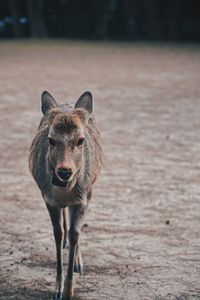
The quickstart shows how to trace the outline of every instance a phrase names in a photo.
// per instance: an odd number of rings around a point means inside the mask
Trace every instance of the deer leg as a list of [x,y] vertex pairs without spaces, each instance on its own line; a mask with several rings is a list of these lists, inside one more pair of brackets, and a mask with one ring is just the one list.
[[83,266],[82,257],[79,244],[78,242],[77,244],[75,256],[74,263],[74,272],[82,274],[83,272]]
[[63,245],[63,249],[68,248],[67,232],[67,212],[66,208],[63,208],[63,222],[64,234]]
[[63,234],[64,236],[63,229],[63,220],[62,216],[63,212],[62,209],[56,207],[52,207],[47,204],[47,208],[49,212],[53,227],[54,235],[56,246],[57,266],[57,273],[55,287],[55,291],[53,296],[53,300],[62,300],[63,282],[63,259],[62,255],[63,239]]
[[69,251],[68,266],[67,275],[65,279],[63,295],[63,300],[71,300],[73,296],[74,292],[73,277],[75,262],[77,251],[78,242],[82,224],[86,209],[87,208],[83,205],[76,205],[69,208],[70,220],[70,226],[68,234],[69,240]]
[[[80,249],[80,243],[78,242],[77,244],[75,256],[74,267],[74,272],[82,274],[83,272],[83,264],[82,257]],[[85,210],[86,211],[88,207],[88,205],[92,195],[92,192],[91,189],[87,195],[87,204]]]

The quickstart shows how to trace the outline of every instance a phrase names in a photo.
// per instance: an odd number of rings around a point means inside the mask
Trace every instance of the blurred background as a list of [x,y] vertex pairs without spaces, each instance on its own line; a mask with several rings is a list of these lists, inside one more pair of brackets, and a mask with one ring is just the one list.
[[0,0],[0,38],[26,38],[30,37],[37,38],[51,37],[56,38],[73,38],[94,39],[129,40],[161,40],[196,41],[200,41],[200,7],[199,0],[115,0],[49,0]]

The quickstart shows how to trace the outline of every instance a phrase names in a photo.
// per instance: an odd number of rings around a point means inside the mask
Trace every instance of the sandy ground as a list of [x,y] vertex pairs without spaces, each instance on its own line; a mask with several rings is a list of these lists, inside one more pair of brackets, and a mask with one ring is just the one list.
[[55,248],[50,220],[42,198],[28,170],[27,156],[30,144],[41,116],[40,107],[40,95],[43,90],[49,90],[59,102],[75,101],[84,90],[91,90],[95,97],[96,116],[102,133],[105,155],[104,169],[96,185],[93,199],[86,220],[81,240],[84,263],[84,275],[76,278],[76,300],[150,300],[171,300],[200,299],[200,130],[200,47],[193,45],[128,44],[65,42],[0,42],[0,121],[1,125],[0,152],[1,175],[0,180],[0,254],[0,299],[29,300],[50,300],[54,286],[55,272]]

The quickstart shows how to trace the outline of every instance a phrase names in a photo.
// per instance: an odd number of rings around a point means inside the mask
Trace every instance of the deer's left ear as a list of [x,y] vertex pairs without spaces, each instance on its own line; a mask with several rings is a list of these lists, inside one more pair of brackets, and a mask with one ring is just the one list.
[[94,106],[94,103],[92,95],[89,91],[86,91],[86,92],[82,94],[78,100],[75,105],[75,109],[80,108],[85,110],[89,113],[87,114],[92,114]]

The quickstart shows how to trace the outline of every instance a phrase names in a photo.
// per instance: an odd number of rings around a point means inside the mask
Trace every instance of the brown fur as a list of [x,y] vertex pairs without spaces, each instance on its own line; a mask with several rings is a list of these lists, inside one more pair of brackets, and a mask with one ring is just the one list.
[[[30,169],[33,176],[40,189],[43,196],[50,215],[54,231],[57,253],[57,266],[56,289],[54,296],[54,300],[70,300],[73,294],[73,271],[82,273],[82,260],[79,243],[79,237],[83,220],[91,197],[92,190],[92,186],[99,174],[102,163],[102,152],[100,140],[100,136],[92,115],[93,103],[91,94],[87,92],[82,95],[77,102],[75,108],[66,105],[58,106],[52,96],[45,91],[42,96],[42,109],[44,116],[39,125],[37,133],[33,141],[30,149],[29,162]],[[63,289],[62,252],[62,246],[66,244],[67,232],[67,228],[65,207],[69,207],[69,230],[68,234],[69,242],[69,253],[68,270]],[[62,179],[60,170],[70,170],[70,177],[66,180]]]

